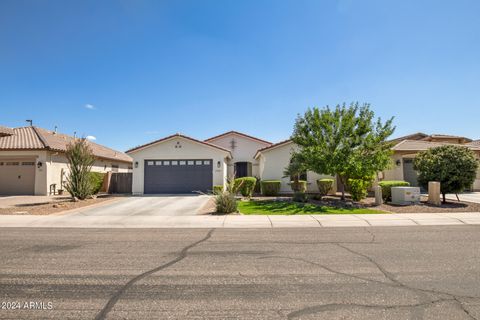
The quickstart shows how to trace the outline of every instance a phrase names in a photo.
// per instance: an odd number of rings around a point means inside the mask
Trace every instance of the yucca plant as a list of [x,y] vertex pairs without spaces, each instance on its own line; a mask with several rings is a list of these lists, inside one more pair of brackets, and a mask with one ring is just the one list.
[[95,160],[93,153],[86,139],[76,139],[67,145],[66,156],[68,161],[69,175],[66,180],[67,180],[65,187],[72,197],[77,198],[81,200],[85,199],[92,194],[93,190],[89,175]]
[[237,200],[235,196],[238,192],[243,183],[243,181],[239,183],[235,183],[234,176],[227,180],[227,185],[226,190],[216,195],[215,200],[216,209],[216,213],[221,214],[225,214],[237,212]]

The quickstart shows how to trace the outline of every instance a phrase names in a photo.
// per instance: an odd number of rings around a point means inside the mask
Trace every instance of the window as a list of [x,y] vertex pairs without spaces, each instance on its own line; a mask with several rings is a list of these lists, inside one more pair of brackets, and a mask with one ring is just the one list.
[[19,162],[6,162],[6,165],[9,166],[18,166],[19,164]]
[[161,166],[162,165],[162,161],[155,161],[155,165],[157,166]]
[[186,161],[179,161],[179,164],[182,165],[186,165]]
[[192,160],[188,161],[188,165],[194,165],[194,161],[190,161]]
[[202,161],[200,160],[201,161],[198,160],[194,162],[196,163],[194,164],[198,165],[202,165]]
[[208,160],[206,160],[202,163],[205,165],[210,165],[210,161]]
[[164,161],[163,164],[167,166],[170,165],[170,161]]
[[149,161],[148,160],[147,165],[152,166],[154,165],[154,161]]
[[22,162],[22,165],[25,166],[34,166],[35,164],[35,162]]

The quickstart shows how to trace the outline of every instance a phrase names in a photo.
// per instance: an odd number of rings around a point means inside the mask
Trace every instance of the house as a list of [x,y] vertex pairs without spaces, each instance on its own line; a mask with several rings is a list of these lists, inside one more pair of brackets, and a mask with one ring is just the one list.
[[[416,133],[416,134],[398,138],[391,141],[394,144],[392,148],[393,152],[393,164],[391,169],[384,171],[381,175],[381,180],[403,180],[407,181],[413,186],[418,186],[417,176],[418,175],[413,166],[414,159],[417,154],[428,149],[445,145],[459,145],[467,147],[476,153],[477,156],[480,160],[480,140],[474,141],[470,139],[463,137],[449,135],[435,134],[429,135],[422,133]],[[480,168],[473,186],[473,190],[480,190]]]
[[[189,193],[193,191],[207,192],[213,189],[213,185],[225,185],[228,178],[234,177],[254,176],[263,180],[282,180],[281,193],[287,193],[291,192],[289,177],[283,178],[283,172],[289,163],[292,151],[296,148],[290,140],[274,144],[268,141],[235,131],[230,131],[202,141],[180,134],[175,134],[134,148],[125,152],[133,158],[133,183],[132,190],[133,194],[178,193]],[[316,191],[316,178],[326,177],[307,171],[303,176],[308,180],[308,191]]]
[[[33,126],[14,128],[0,127],[0,195],[49,195],[50,187],[55,185],[56,189],[60,188],[65,181],[68,170],[67,160],[65,154],[67,144],[73,141],[74,137]],[[125,153],[88,141],[96,160],[92,168],[94,172],[127,172],[132,170],[132,159]]]

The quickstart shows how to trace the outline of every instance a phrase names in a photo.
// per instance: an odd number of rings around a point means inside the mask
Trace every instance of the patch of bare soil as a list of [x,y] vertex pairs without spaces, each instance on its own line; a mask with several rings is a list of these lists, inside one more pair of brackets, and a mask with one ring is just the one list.
[[388,204],[383,204],[379,206],[374,206],[374,198],[368,198],[362,201],[365,206],[369,206],[373,208],[385,211],[396,213],[438,213],[461,212],[480,212],[480,204],[468,202],[459,201],[447,200],[447,203],[436,206],[432,205],[427,202],[427,197],[421,197],[421,203],[416,205],[403,206]]
[[103,202],[115,198],[111,196],[106,196],[104,197],[98,197],[94,199],[89,199],[81,200],[77,202],[72,201],[71,199],[67,199],[44,204],[24,205],[6,208],[0,208],[0,215],[48,215],[58,213],[64,211],[83,207]]
[[214,197],[210,197],[210,198],[206,204],[201,208],[197,211],[197,214],[202,215],[214,214],[216,212],[215,199]]

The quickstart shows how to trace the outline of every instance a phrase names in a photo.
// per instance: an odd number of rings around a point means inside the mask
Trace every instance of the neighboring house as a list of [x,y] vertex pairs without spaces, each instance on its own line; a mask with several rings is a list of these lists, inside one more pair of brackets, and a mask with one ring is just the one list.
[[[0,127],[0,195],[48,195],[50,191],[50,186],[56,185],[56,189],[60,189],[68,174],[68,167],[65,153],[68,143],[73,141],[74,137],[33,126],[16,128]],[[91,171],[100,172],[131,172],[132,166],[132,159],[125,153],[88,141],[96,159]]]
[[[418,134],[402,137],[391,141],[396,144],[392,147],[393,153],[393,166],[390,170],[385,170],[381,176],[381,180],[403,180],[407,181],[413,186],[418,186],[417,173],[414,169],[413,166],[414,159],[418,153],[432,148],[447,145],[459,145],[467,147],[476,153],[477,156],[480,160],[480,140],[474,141],[468,138],[455,136],[434,134],[432,135],[417,133]],[[473,190],[480,190],[480,168],[473,186]]]
[[[193,191],[207,192],[213,189],[213,185],[225,185],[227,179],[234,177],[254,176],[263,180],[273,179],[282,181],[281,192],[286,193],[292,192],[289,183],[291,178],[283,178],[283,171],[288,166],[294,145],[289,141],[276,144],[235,131],[231,131],[202,141],[179,134],[172,135],[126,151],[133,159],[133,194],[173,193],[189,193]],[[308,171],[304,176],[308,182],[309,191],[316,191],[316,179],[324,177]]]

